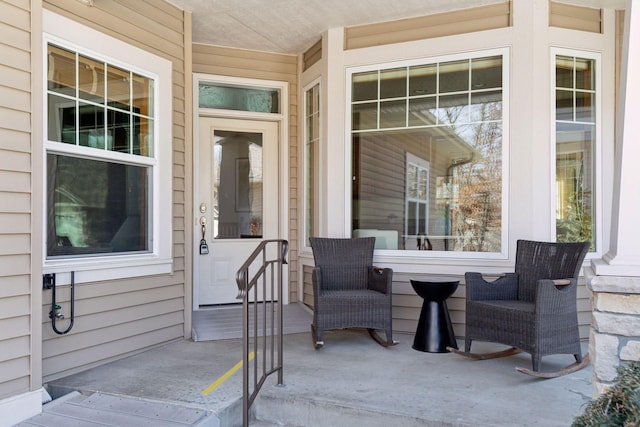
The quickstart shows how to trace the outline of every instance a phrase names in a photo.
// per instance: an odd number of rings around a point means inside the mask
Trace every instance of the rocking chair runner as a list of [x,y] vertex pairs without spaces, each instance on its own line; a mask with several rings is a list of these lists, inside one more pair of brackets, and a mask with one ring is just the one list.
[[[392,293],[391,289],[392,277],[392,269],[378,269],[372,266],[375,237],[363,238],[340,239],[332,238],[310,238],[315,264],[312,277],[314,296],[313,322],[311,328],[315,347],[320,349],[324,344],[322,335],[325,330],[359,327],[366,328],[373,339],[383,346],[387,346],[395,344],[392,338]],[[386,341],[382,340],[374,330],[379,329],[386,331]]]
[[[590,246],[589,242],[577,243],[556,243],[519,240],[517,245],[515,273],[508,273],[493,282],[486,282],[479,273],[466,273],[466,314],[465,353],[454,349],[450,351],[477,359],[484,359],[507,356],[523,351],[531,354],[533,369],[516,368],[521,372],[545,378],[551,378],[581,369],[588,363],[588,357],[582,358],[579,334],[576,301],[577,278],[583,261]],[[541,357],[553,354],[572,354],[577,362],[558,371],[546,373],[539,372]],[[469,353],[473,339],[510,345],[511,349],[485,355]]]

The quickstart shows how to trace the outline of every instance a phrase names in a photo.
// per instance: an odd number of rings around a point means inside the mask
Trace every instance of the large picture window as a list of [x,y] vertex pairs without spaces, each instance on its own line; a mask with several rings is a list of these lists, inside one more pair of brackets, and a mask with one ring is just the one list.
[[84,272],[75,280],[86,281],[167,273],[172,269],[171,251],[171,62],[51,12],[43,11],[44,43],[43,47],[44,89],[44,168],[44,272]]
[[595,154],[597,117],[596,64],[595,59],[564,55],[555,55],[555,76],[556,182],[556,239],[560,242],[571,242],[588,241],[592,242],[592,250],[595,250],[595,206],[594,202],[595,178]]
[[[408,250],[428,250],[470,252],[502,252],[503,230],[503,116],[505,69],[504,53],[459,59],[401,64],[388,68],[356,70],[351,74],[352,186],[352,229],[354,235],[375,235],[377,248]],[[383,246],[377,241],[387,241]]]

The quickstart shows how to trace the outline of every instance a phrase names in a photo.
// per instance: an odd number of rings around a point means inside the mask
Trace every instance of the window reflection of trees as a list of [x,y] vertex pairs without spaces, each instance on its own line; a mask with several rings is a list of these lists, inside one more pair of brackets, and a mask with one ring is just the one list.
[[481,157],[471,159],[465,163],[452,165],[451,181],[454,187],[458,189],[457,200],[452,203],[451,212],[451,234],[460,238],[453,240],[454,247],[448,250],[493,252],[499,251],[501,239],[502,211],[501,195],[502,191],[502,162],[501,158],[502,144],[502,133],[501,126],[497,121],[472,125],[470,144],[479,152]]
[[[396,230],[403,235],[400,243],[404,249],[415,249],[415,240],[420,234],[435,236],[434,250],[500,252],[502,236],[502,98],[502,56],[472,59],[353,74],[352,124],[353,136],[353,229]],[[405,211],[412,208],[410,195],[416,192],[411,186],[411,172],[404,161],[405,153],[423,159],[430,164],[429,195],[426,231],[406,223],[417,219]],[[389,219],[405,216],[405,224],[399,226]],[[400,175],[405,182],[402,188],[397,185]]]

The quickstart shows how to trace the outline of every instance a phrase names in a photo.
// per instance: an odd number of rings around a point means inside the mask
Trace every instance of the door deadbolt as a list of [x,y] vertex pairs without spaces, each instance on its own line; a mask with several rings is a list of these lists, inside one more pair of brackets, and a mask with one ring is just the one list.
[[201,203],[199,207],[200,213],[202,213],[202,214],[206,213],[207,209],[207,205],[205,203]]

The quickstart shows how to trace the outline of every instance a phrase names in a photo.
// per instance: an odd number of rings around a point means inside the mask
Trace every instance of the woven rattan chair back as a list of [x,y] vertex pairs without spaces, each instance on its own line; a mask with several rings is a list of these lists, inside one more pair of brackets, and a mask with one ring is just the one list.
[[322,271],[322,280],[323,290],[355,290],[367,288],[368,270],[372,266],[375,237],[365,238],[330,238],[310,238],[316,267],[320,267]]
[[534,302],[538,280],[543,279],[556,279],[577,278],[584,258],[589,248],[589,244],[584,242],[572,243],[561,243],[518,240],[517,245],[515,271],[518,275],[518,299],[522,301]]

